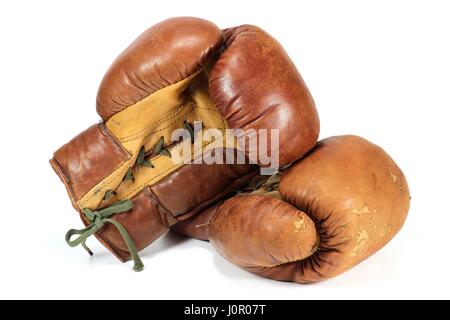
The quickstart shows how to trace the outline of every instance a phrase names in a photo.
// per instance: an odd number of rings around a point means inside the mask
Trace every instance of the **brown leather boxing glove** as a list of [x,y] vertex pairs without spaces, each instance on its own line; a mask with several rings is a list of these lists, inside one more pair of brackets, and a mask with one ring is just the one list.
[[[65,239],[72,246],[82,245],[90,252],[84,241],[93,234],[123,262],[133,257],[136,270],[141,270],[143,266],[137,253],[175,224],[194,215],[235,189],[242,187],[257,173],[258,165],[268,166],[259,153],[253,158],[246,144],[227,139],[202,139],[193,127],[195,122],[201,123],[204,129],[214,129],[221,134],[228,128],[254,132],[257,140],[262,140],[259,129],[278,130],[279,153],[269,145],[267,154],[276,154],[280,166],[289,163],[301,157],[315,145],[319,131],[319,120],[312,98],[298,71],[278,42],[265,32],[254,26],[243,26],[222,31],[210,22],[195,18],[174,18],[162,22],[145,31],[115,60],[102,81],[97,95],[97,110],[103,121],[91,127],[55,152],[51,164],[65,185],[75,209],[79,211],[86,229],[69,231]],[[248,158],[244,164],[191,164],[193,159],[215,159],[230,150],[230,144]],[[183,153],[183,162],[173,162],[173,156],[185,142],[196,144],[200,139],[201,153]],[[183,127],[189,135],[173,140],[173,132]]]
[[353,136],[339,136],[323,140],[303,159],[293,165],[279,176],[273,176],[268,180],[260,177],[247,188],[254,191],[247,191],[210,207],[200,214],[175,226],[175,231],[200,239],[209,239],[219,253],[229,261],[249,271],[272,279],[302,283],[309,283],[328,279],[348,270],[373,254],[390,241],[402,227],[409,209],[410,197],[407,182],[401,170],[381,148],[359,137]]

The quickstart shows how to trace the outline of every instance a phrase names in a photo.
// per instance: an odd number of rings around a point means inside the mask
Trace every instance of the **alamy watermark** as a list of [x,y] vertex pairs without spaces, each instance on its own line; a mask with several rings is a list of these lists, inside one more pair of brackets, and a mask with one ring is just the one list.
[[241,129],[227,129],[223,130],[215,129],[204,129],[201,122],[194,122],[193,129],[193,133],[186,129],[177,129],[172,134],[172,141],[182,141],[171,148],[171,157],[173,162],[177,164],[258,164],[261,168],[260,173],[263,175],[271,175],[277,172],[279,168],[279,129],[249,129],[245,130]]

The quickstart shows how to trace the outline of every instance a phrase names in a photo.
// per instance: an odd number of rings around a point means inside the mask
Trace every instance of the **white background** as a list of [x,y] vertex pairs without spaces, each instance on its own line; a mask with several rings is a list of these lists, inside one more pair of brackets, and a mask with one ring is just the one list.
[[[0,1],[0,133],[2,138],[0,228],[0,298],[194,298],[303,299],[324,298],[450,298],[450,259],[449,254],[450,214],[448,200],[450,196],[449,154],[450,118],[450,6],[448,1],[243,1],[107,1]],[[95,111],[95,100],[98,84],[113,59],[138,35],[148,27],[167,17],[187,15],[207,18],[222,28],[248,23],[264,28],[281,42],[301,72],[315,99],[321,118],[321,137],[350,133],[360,135],[380,145],[395,159],[408,178],[412,196],[411,210],[404,228],[393,241],[377,254],[354,269],[334,279],[314,285],[303,285],[266,280],[243,271],[223,260],[208,244],[175,236],[164,236],[141,254],[147,269],[141,273],[132,273],[130,264],[121,264],[94,239],[89,242],[96,255],[90,259],[81,248],[71,249],[63,241],[67,228],[82,227],[63,186],[47,162],[54,150],[99,119]]]

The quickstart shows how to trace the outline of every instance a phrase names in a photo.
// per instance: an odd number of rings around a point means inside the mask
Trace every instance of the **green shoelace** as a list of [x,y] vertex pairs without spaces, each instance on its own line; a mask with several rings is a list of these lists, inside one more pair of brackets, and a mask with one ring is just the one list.
[[[151,158],[146,158],[146,153],[143,145],[139,152],[134,166],[130,167],[127,171],[122,181],[134,181],[133,167],[138,168],[142,166],[147,167],[154,168],[154,166],[150,159]],[[169,151],[164,147],[165,142],[164,141],[164,137],[161,137],[155,146],[153,152],[150,157],[158,155],[162,155],[170,157],[171,155]],[[105,196],[106,198],[106,193]]]
[[[142,271],[144,267],[144,265],[139,256],[134,243],[125,228],[121,224],[114,220],[110,219],[114,214],[125,212],[132,208],[132,201],[128,199],[126,200],[120,201],[106,208],[97,211],[93,211],[87,208],[83,210],[83,214],[90,223],[86,228],[80,230],[72,229],[68,231],[65,237],[67,244],[71,247],[75,247],[81,244],[84,249],[92,256],[93,254],[91,250],[87,247],[86,242],[87,239],[101,229],[107,223],[111,224],[116,227],[126,244],[134,263],[133,270],[137,272]],[[80,235],[74,240],[70,239],[75,235]]]

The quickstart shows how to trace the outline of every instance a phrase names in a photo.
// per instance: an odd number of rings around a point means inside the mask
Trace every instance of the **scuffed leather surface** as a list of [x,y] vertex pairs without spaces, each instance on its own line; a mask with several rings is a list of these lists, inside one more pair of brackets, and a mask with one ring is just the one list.
[[118,167],[128,158],[128,154],[109,133],[102,123],[92,126],[78,135],[69,142],[56,151],[52,160],[59,169],[70,188],[73,193],[73,199],[78,200],[86,193]]
[[221,45],[222,39],[222,31],[211,22],[196,18],[184,17],[182,18],[174,18],[165,20],[151,27],[138,37],[114,62],[103,78],[97,96],[97,112],[105,121],[113,115],[129,106],[134,104],[156,91],[162,88],[182,80],[200,70],[208,61],[215,49]]
[[263,269],[255,272],[277,279],[301,282],[314,282],[335,276],[353,267],[379,250],[395,236],[402,226],[409,210],[410,196],[406,178],[400,169],[384,150],[367,140],[354,136],[341,136],[322,140],[310,155],[286,172],[280,183],[280,191],[286,201],[303,210],[315,221],[320,235],[320,247],[315,255],[301,262],[280,266],[273,269]]
[[314,102],[307,87],[295,66],[279,43],[274,38],[258,27],[249,25],[227,29],[224,34],[225,40],[225,50],[212,70],[209,84],[212,98],[231,128],[254,129],[280,129],[280,144],[279,157],[280,165],[285,165],[300,158],[315,145],[319,134],[319,119]]
[[273,197],[257,195],[244,195],[234,197],[226,201],[212,218],[209,227],[209,237],[211,242],[220,254],[231,262],[244,268],[250,268],[254,266],[274,266],[282,263],[299,260],[310,255],[316,242],[316,232],[314,224],[305,213],[292,206],[288,203]]

